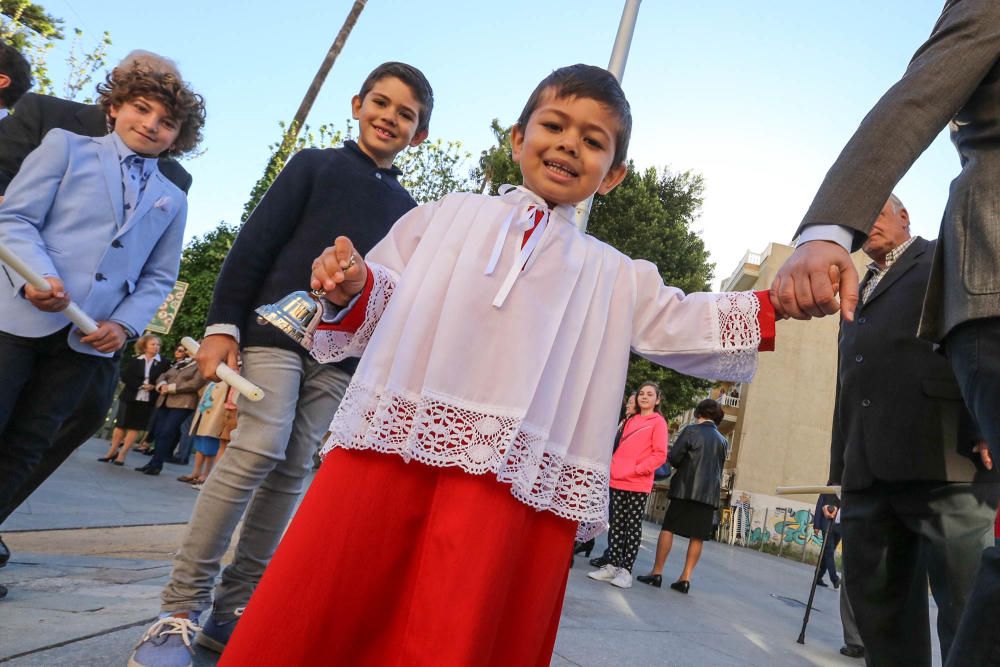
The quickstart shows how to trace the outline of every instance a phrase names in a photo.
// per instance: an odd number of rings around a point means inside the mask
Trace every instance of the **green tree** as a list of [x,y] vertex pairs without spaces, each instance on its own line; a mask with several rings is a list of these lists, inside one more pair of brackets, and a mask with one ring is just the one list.
[[66,61],[68,72],[61,89],[57,87],[51,78],[47,62],[48,57],[57,42],[64,39],[63,20],[47,13],[42,6],[23,0],[0,0],[0,38],[17,48],[30,61],[35,82],[33,91],[41,94],[58,95],[65,99],[78,100],[89,103],[93,101],[93,94],[83,94],[96,73],[106,67],[107,48],[112,44],[109,32],[104,32],[96,45],[86,47],[83,30],[73,28],[73,38]]
[[221,221],[216,228],[199,237],[192,239],[185,247],[182,254],[178,279],[189,284],[186,295],[169,334],[164,337],[164,349],[167,353],[167,358],[172,360],[172,351],[183,336],[190,336],[197,339],[204,335],[205,321],[215,285],[223,262],[236,237],[239,228]]
[[[703,200],[704,183],[701,176],[690,172],[674,172],[650,168],[639,174],[630,162],[627,176],[617,188],[607,195],[595,198],[588,225],[587,232],[634,258],[648,260],[656,264],[666,284],[676,286],[687,292],[708,290],[714,267],[703,241],[692,227],[699,214]],[[712,383],[674,372],[631,355],[626,386],[630,391],[646,380],[657,382],[663,393],[663,412],[671,417],[691,407],[707,392]],[[472,178],[494,195],[504,183],[522,184],[521,172],[511,158],[510,131],[495,120],[490,124],[497,144],[482,152]]]

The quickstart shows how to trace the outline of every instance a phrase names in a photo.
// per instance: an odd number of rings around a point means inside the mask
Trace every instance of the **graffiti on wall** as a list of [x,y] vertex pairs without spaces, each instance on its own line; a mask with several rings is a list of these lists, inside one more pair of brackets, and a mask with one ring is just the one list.
[[791,542],[800,546],[805,544],[808,539],[818,546],[822,544],[822,537],[812,529],[813,514],[808,510],[799,510],[790,513],[786,512],[785,518],[774,523],[774,532],[783,536],[783,541],[787,543]]

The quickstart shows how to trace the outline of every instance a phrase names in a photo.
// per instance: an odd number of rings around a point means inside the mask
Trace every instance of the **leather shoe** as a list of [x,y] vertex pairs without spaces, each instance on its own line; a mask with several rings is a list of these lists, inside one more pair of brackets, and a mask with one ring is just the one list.
[[828,584],[822,579],[818,579],[816,583],[818,587],[828,587]]
[[2,599],[6,597],[8,592],[8,590],[5,586],[1,585],[0,586],[0,599]]
[[159,475],[162,469],[155,468],[151,468],[147,467],[146,469],[142,471],[144,475],[149,475],[154,476]]
[[670,584],[670,588],[674,590],[684,594],[688,594],[690,586],[690,582],[688,581],[680,580]]
[[659,574],[651,574],[647,575],[640,575],[636,577],[639,582],[653,586],[657,588],[661,588],[662,584],[662,576]]
[[11,554],[8,548],[0,537],[0,567],[4,567],[10,558]]
[[150,468],[149,464],[144,464],[146,465],[139,466],[134,469],[137,471],[143,472],[146,470]]
[[846,644],[840,648],[840,653],[845,656],[852,658],[863,658],[865,654],[865,650],[864,647],[855,645]]
[[839,578],[833,581],[833,587],[835,590],[839,589],[840,585],[840,580]]

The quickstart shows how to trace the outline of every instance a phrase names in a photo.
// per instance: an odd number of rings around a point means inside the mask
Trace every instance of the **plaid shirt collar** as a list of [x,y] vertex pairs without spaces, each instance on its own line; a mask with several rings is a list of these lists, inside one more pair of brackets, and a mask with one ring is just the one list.
[[892,266],[905,252],[917,237],[913,236],[906,241],[890,251],[886,254],[883,267],[874,261],[868,264],[867,268],[870,274],[863,293],[862,303],[867,302],[877,285]]

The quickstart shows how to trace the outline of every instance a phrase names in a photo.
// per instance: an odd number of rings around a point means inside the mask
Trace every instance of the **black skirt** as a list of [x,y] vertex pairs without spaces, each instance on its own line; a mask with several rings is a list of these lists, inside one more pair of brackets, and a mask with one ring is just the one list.
[[127,401],[119,399],[119,403],[114,426],[128,430],[145,430],[150,420],[154,405],[153,401],[142,402],[138,401]]
[[710,539],[714,528],[713,519],[716,508],[711,505],[691,500],[671,498],[662,523],[662,530],[671,532],[689,538]]

